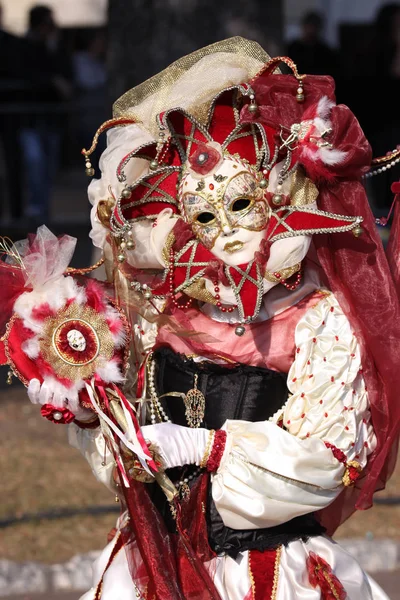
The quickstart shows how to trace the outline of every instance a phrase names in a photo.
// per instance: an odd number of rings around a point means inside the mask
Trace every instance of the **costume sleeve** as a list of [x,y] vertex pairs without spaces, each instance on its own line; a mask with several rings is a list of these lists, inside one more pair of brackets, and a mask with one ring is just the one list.
[[289,398],[284,407],[267,422],[227,421],[224,426],[227,432],[226,446],[218,471],[213,477],[212,494],[217,508],[226,526],[236,529],[252,529],[276,526],[300,515],[324,508],[334,500],[343,488],[342,480],[349,462],[356,461],[364,468],[369,453],[373,451],[376,441],[371,423],[367,394],[361,368],[360,349],[349,323],[332,294],[328,295],[307,312],[297,325],[295,333],[296,353],[288,377]]
[[88,462],[94,475],[99,482],[104,484],[114,495],[116,490],[113,478],[113,473],[115,466],[115,462],[111,453],[105,443],[104,437],[100,427],[93,429],[82,429],[73,423],[68,426],[68,437],[70,445],[79,450]]

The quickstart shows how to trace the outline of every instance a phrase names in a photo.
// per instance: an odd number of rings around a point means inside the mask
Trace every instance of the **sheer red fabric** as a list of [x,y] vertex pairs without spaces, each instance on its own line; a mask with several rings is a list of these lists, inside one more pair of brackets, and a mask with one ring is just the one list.
[[135,584],[146,597],[153,600],[220,600],[220,597],[204,564],[214,556],[208,545],[207,530],[203,508],[206,502],[208,483],[208,474],[199,479],[192,491],[188,502],[176,505],[177,513],[177,534],[169,533],[160,514],[149,497],[145,485],[131,479],[129,488],[123,487],[126,505],[130,518],[127,524],[122,530],[122,534],[130,571]]
[[[356,487],[343,492],[336,502],[322,512],[321,520],[331,533],[355,509],[365,509],[371,506],[374,491],[383,487],[394,466],[396,448],[400,427],[400,404],[397,398],[400,381],[399,363],[400,359],[400,313],[398,297],[391,272],[360,177],[368,170],[371,160],[371,149],[355,117],[346,106],[337,106],[331,111],[332,132],[329,140],[334,148],[346,152],[346,157],[341,163],[333,167],[335,178],[331,182],[319,181],[318,207],[323,210],[339,214],[363,217],[363,235],[357,239],[350,233],[342,233],[318,235],[313,238],[318,258],[330,288],[336,296],[356,333],[363,352],[363,371],[368,390],[372,420],[378,443],[375,451],[370,457],[366,475],[357,482]],[[334,100],[334,81],[328,77],[309,76],[304,81],[305,99],[304,105],[296,102],[296,79],[283,75],[275,75],[268,77],[262,76],[253,82],[262,121],[276,127],[281,124],[287,127],[300,120],[303,112],[324,95]]]

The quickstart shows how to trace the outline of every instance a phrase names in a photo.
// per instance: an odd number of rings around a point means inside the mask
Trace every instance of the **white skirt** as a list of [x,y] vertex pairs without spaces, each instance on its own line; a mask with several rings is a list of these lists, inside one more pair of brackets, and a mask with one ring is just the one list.
[[[311,538],[306,542],[294,541],[281,549],[275,600],[321,600],[321,592],[319,587],[315,588],[310,584],[307,563],[308,553],[313,552],[327,562],[347,593],[347,600],[390,600],[381,588],[362,569],[354,558],[326,535]],[[107,565],[116,542],[115,538],[104,550],[94,565],[93,579],[94,585],[92,589],[82,596],[80,600],[95,600],[96,596],[102,600],[138,600],[141,596],[131,578],[125,553],[122,547],[106,570]],[[228,556],[214,558],[207,566],[222,600],[246,600],[252,597],[249,570],[248,552],[242,552],[235,560]],[[98,594],[102,580],[101,595]]]

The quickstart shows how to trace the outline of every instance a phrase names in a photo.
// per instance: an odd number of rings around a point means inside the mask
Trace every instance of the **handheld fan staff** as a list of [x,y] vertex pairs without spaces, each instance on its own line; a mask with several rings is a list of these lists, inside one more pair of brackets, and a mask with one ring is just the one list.
[[35,235],[30,236],[28,240],[14,244],[5,237],[0,242],[3,259],[0,263],[0,277],[6,293],[2,295],[1,310],[4,332],[0,341],[0,362],[10,367],[8,382],[14,374],[27,386],[29,397],[33,403],[39,405],[43,417],[57,424],[77,423],[81,427],[96,427],[100,422],[108,444],[111,448],[125,484],[129,482],[120,452],[121,448],[136,455],[142,467],[151,477],[156,476],[160,465],[156,465],[141,434],[135,411],[120,389],[128,363],[130,333],[127,319],[112,298],[108,296],[105,286],[93,279],[80,280],[72,273],[83,272],[68,267],[74,251],[76,240],[68,236],[57,238],[43,225]]

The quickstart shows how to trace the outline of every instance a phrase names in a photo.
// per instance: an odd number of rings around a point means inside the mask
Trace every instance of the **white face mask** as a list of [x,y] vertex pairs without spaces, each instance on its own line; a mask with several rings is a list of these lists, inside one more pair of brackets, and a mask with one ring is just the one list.
[[183,210],[187,221],[191,226],[198,239],[219,259],[228,265],[238,265],[250,262],[259,248],[269,219],[270,209],[264,198],[264,192],[259,186],[259,180],[256,172],[243,162],[228,155],[214,172],[202,177],[189,171],[184,175],[180,188]]

